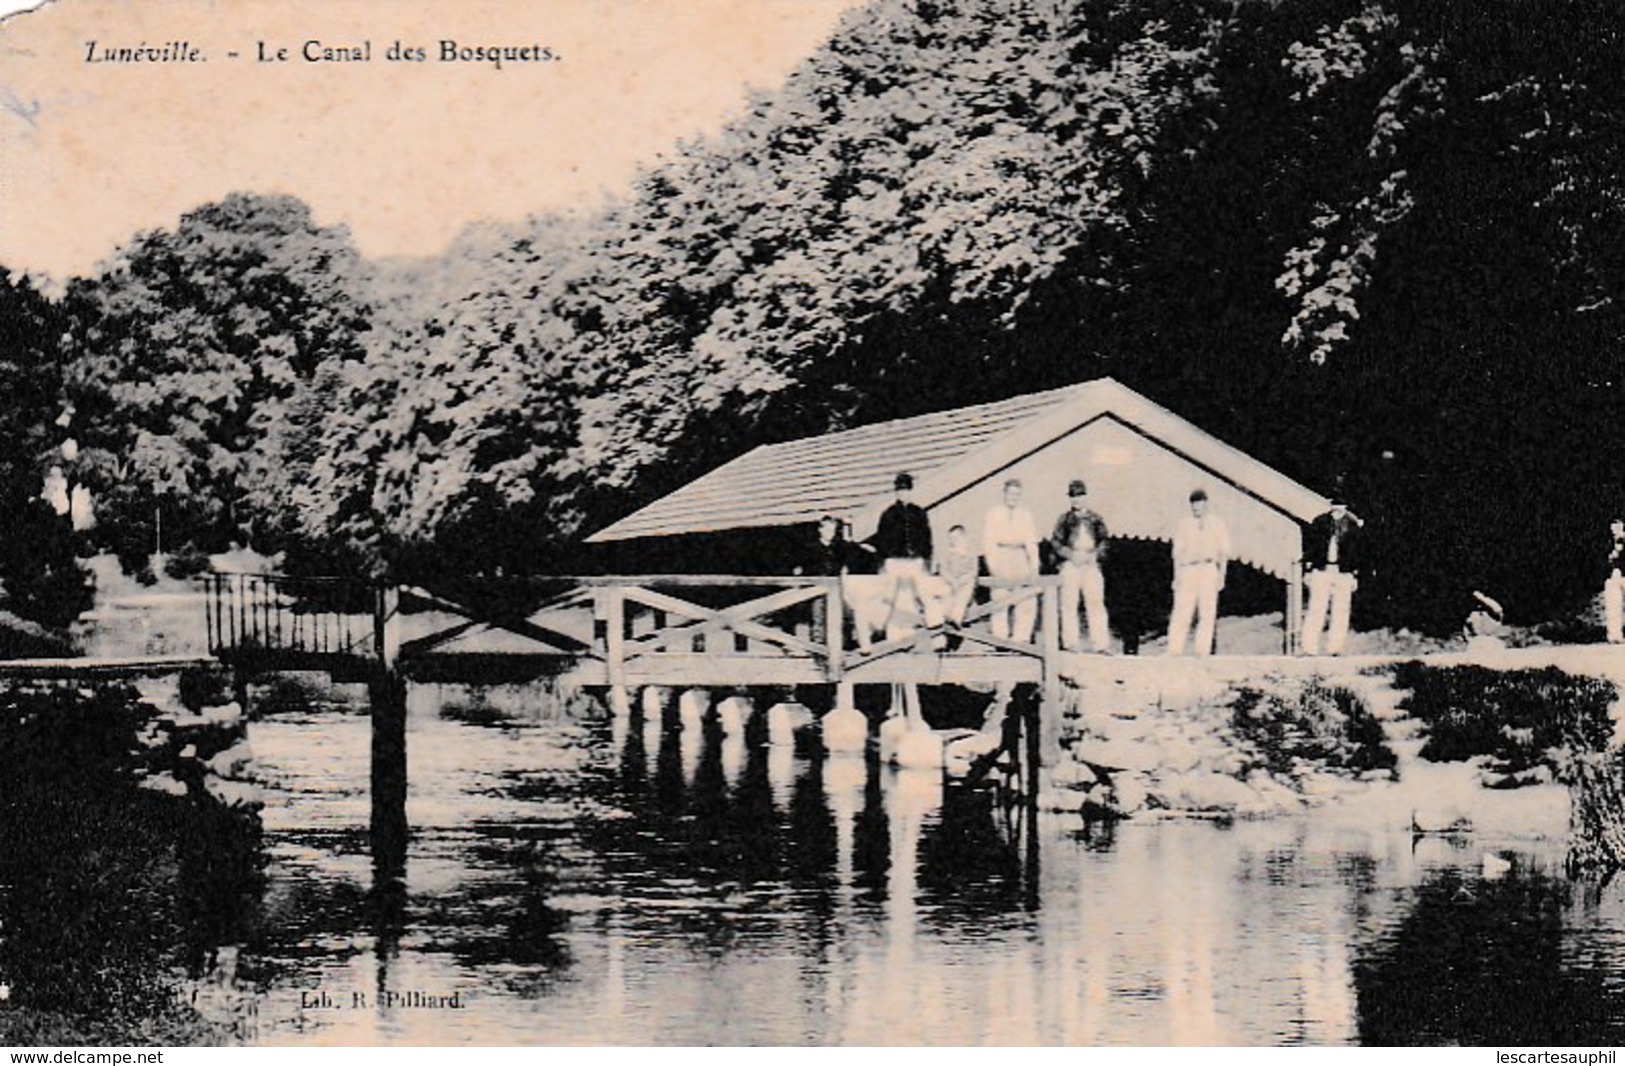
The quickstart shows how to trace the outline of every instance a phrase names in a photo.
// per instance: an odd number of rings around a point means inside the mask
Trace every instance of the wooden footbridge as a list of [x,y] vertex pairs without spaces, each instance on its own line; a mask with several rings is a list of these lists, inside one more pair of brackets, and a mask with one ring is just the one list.
[[[643,686],[728,688],[823,685],[1059,683],[1059,578],[1043,577],[1020,583],[982,579],[1002,599],[969,608],[960,624],[925,628],[910,612],[914,597],[893,595],[880,577],[849,578],[707,575],[560,578],[473,588],[459,594],[422,588],[267,575],[223,574],[207,578],[208,649],[211,657],[250,674],[281,670],[318,670],[361,680],[380,669],[411,679],[484,682],[536,676],[561,676],[576,686],[618,689]],[[994,614],[1034,602],[1038,621],[1032,636],[995,634]]]

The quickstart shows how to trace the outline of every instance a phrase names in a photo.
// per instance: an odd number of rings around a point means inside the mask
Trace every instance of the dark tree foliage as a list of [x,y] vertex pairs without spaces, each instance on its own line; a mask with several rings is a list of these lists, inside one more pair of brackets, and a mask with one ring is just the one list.
[[68,302],[77,335],[69,389],[85,413],[86,470],[111,517],[103,538],[147,541],[155,509],[178,540],[205,547],[243,539],[287,548],[301,570],[569,571],[590,531],[757,444],[1112,375],[1317,489],[1346,493],[1366,520],[1375,567],[1361,579],[1364,621],[1457,627],[1468,589],[1488,590],[1520,621],[1574,611],[1597,589],[1601,531],[1625,502],[1620,411],[1625,15],[1604,0],[1338,0],[1002,4],[987,0],[877,0],[854,12],[777,92],[756,96],[726,130],[645,171],[626,200],[594,216],[475,228],[437,261],[364,268],[341,231],[318,229],[295,201],[236,196],[134,241],[108,271],[75,287]]
[[323,431],[323,405],[336,399],[319,386],[333,379],[336,367],[360,357],[359,338],[368,328],[368,310],[360,301],[361,265],[345,230],[316,227],[306,206],[291,198],[236,195],[184,215],[176,229],[139,234],[97,277],[74,283],[66,301],[78,344],[66,382],[83,448],[79,473],[96,494],[102,544],[136,560],[160,546],[220,549],[235,541],[279,547],[309,471],[310,437]]
[[0,268],[0,395],[6,398],[0,406],[0,606],[23,618],[52,627],[64,627],[91,603],[90,578],[76,561],[77,542],[67,518],[57,515],[40,496],[47,472],[64,461],[59,451],[61,431],[55,424],[61,405],[61,346],[66,326],[60,309],[31,285]]

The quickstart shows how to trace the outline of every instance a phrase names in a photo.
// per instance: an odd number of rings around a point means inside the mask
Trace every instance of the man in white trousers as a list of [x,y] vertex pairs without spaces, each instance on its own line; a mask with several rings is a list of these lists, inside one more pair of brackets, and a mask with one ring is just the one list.
[[1625,577],[1621,574],[1625,565],[1625,518],[1614,518],[1610,525],[1611,545],[1607,561],[1608,573],[1604,590],[1605,623],[1608,642],[1612,644],[1625,643],[1625,600]]
[[1080,647],[1079,606],[1081,601],[1086,612],[1092,650],[1098,653],[1108,652],[1110,645],[1109,621],[1104,598],[1104,583],[1100,565],[1107,549],[1108,532],[1104,520],[1087,505],[1087,485],[1081,480],[1073,480],[1068,487],[1069,507],[1058,519],[1051,537],[1051,545],[1060,563],[1062,586],[1060,619],[1062,647],[1070,651]]
[[1174,600],[1168,634],[1168,655],[1182,655],[1194,615],[1196,622],[1194,650],[1197,656],[1207,656],[1213,652],[1218,596],[1223,586],[1231,550],[1228,528],[1222,517],[1209,513],[1207,492],[1199,488],[1189,494],[1190,514],[1182,518],[1175,532],[1172,548],[1174,571]]
[[[1020,480],[1011,478],[1003,485],[1003,504],[988,511],[984,521],[982,546],[990,577],[1017,581],[1035,576],[1039,570],[1038,536],[1032,512],[1020,504],[1024,489]],[[1037,616],[1037,602],[1029,596],[1011,608],[997,610],[992,616],[991,629],[995,636],[1026,642],[1032,638]],[[1018,587],[998,587],[993,589],[991,598],[997,603],[1013,600],[1025,590]]]
[[[1308,529],[1305,544],[1306,581],[1309,591],[1302,632],[1302,652],[1311,657],[1321,653],[1324,630],[1324,651],[1332,656],[1341,654],[1346,643],[1353,594],[1357,586],[1358,534],[1363,522],[1349,510],[1345,502],[1334,499],[1328,512],[1317,518]],[[1327,629],[1328,610],[1331,623]]]

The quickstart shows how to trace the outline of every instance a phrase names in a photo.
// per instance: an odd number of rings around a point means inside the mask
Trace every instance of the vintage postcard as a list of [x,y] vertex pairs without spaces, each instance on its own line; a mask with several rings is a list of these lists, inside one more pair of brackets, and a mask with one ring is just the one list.
[[1625,963],[1625,778],[1618,686],[1625,682],[1625,264],[1624,15],[1601,3],[1153,0],[50,0],[0,20],[0,766],[0,1044],[23,1046],[544,1045],[1538,1046],[1609,1064],[1625,1027],[1618,975]]

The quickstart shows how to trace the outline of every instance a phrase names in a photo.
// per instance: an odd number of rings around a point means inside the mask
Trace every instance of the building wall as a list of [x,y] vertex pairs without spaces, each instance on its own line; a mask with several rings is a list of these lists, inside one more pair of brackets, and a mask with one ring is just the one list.
[[1101,514],[1113,536],[1170,541],[1181,517],[1189,513],[1188,497],[1193,488],[1205,488],[1210,498],[1210,512],[1224,516],[1229,527],[1236,559],[1286,580],[1301,551],[1301,529],[1296,521],[1113,419],[1101,418],[1036,453],[1027,456],[1011,455],[1005,468],[930,508],[935,536],[941,541],[952,524],[965,524],[977,551],[981,550],[981,528],[986,511],[1002,503],[1003,482],[1013,476],[1024,481],[1023,503],[1033,511],[1040,537],[1046,536],[1068,503],[1067,486],[1076,477],[1088,484],[1090,506]]

